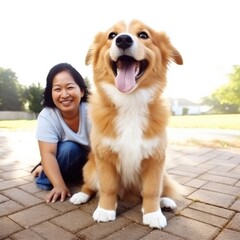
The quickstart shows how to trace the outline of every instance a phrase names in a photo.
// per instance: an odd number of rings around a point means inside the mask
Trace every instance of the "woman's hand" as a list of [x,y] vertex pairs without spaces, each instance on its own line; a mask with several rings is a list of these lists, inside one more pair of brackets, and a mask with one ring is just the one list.
[[46,197],[46,202],[56,202],[60,197],[60,201],[64,202],[66,198],[71,196],[69,189],[65,186],[61,186],[61,185],[59,186],[55,186]]

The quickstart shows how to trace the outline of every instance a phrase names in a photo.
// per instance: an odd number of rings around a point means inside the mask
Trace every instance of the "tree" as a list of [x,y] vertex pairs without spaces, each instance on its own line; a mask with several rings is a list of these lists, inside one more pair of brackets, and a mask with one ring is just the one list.
[[39,82],[37,85],[33,84],[30,87],[29,85],[28,91],[27,98],[29,102],[29,109],[33,112],[37,114],[41,111],[43,107],[41,103],[42,101],[43,89],[40,84]]
[[215,94],[217,99],[219,99],[220,102],[224,104],[232,104],[240,106],[240,64],[239,66],[235,66],[233,67],[233,71],[230,75],[229,73],[229,82],[225,85],[221,87],[217,90]]
[[233,67],[233,71],[229,76],[229,82],[219,88],[208,97],[203,98],[203,99],[202,103],[208,105],[212,107],[211,112],[214,113],[239,113],[240,111],[240,66],[235,66]]
[[202,100],[202,104],[205,105],[211,106],[211,111],[210,109],[209,113],[218,114],[222,113],[223,114],[228,114],[237,113],[239,110],[239,106],[235,104],[233,104],[221,103],[217,97],[216,96],[214,92],[213,94],[207,97],[204,97]]
[[5,69],[0,67],[0,111],[20,111],[24,109],[24,100],[21,95],[22,91],[22,86],[18,83],[17,78],[15,74],[12,70],[8,69]]

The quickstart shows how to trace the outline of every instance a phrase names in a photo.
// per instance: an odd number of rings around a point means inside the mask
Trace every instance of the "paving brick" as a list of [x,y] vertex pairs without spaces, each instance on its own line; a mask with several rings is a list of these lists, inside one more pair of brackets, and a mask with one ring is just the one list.
[[209,182],[203,186],[202,189],[211,190],[209,191],[214,191],[222,193],[227,193],[225,194],[233,195],[235,196],[240,195],[240,188],[238,187],[236,187],[229,185],[213,182]]
[[237,199],[232,205],[230,208],[230,209],[240,212],[240,199]]
[[214,164],[210,161],[209,160],[206,164],[206,162],[199,165],[196,167],[204,169],[206,171],[208,171],[215,168],[217,165],[218,164]]
[[20,225],[26,228],[48,220],[59,215],[59,212],[53,209],[45,204],[42,204],[35,206],[21,211],[16,213],[9,216],[12,220],[16,222]]
[[131,221],[125,218],[119,217],[114,221],[113,221],[105,223],[97,223],[89,227],[79,231],[78,233],[77,231],[77,235],[82,237],[82,239],[84,235],[87,240],[93,240],[104,239],[104,237],[108,236],[121,229],[122,229],[128,225]]
[[87,203],[79,205],[79,207],[78,205],[79,209],[90,214],[92,216],[97,207],[98,203],[98,198],[93,198],[92,200]]
[[[167,169],[176,180],[186,187],[187,193],[186,197],[176,202],[178,207],[175,212],[163,212],[167,219],[168,226],[163,230],[152,229],[142,224],[141,203],[132,204],[122,201],[118,201],[117,220],[106,223],[98,223],[92,220],[92,215],[98,205],[98,196],[87,203],[77,206],[70,203],[68,198],[65,202],[45,203],[46,192],[36,187],[35,180],[30,173],[34,165],[33,159],[40,160],[36,158],[37,146],[32,146],[34,134],[30,136],[20,133],[7,135],[3,143],[1,139],[2,133],[0,129],[0,213],[0,235],[0,239],[8,240],[19,239],[79,239],[83,240],[96,239],[136,239],[153,240],[157,239],[174,240],[200,239],[205,240],[212,239],[223,240],[238,239],[240,234],[239,225],[239,215],[240,201],[239,197],[240,181],[240,151],[235,149],[218,149],[195,146],[177,145],[169,145],[167,156]],[[69,186],[72,193],[79,191],[80,184]],[[27,149],[27,154],[21,154]]]
[[207,204],[198,202],[194,202],[188,207],[191,208],[204,212],[218,216],[223,218],[230,219],[235,214],[234,211],[226,209],[220,207],[214,206]]
[[5,196],[1,194],[0,195],[0,203],[5,202],[9,200],[10,199]]
[[20,179],[16,179],[12,180],[4,181],[0,182],[0,191],[3,190],[18,186],[28,183],[26,180]]
[[45,201],[46,201],[46,197],[48,193],[49,192],[47,192],[43,190],[41,191],[33,194],[35,195],[35,196]]
[[18,232],[12,235],[11,238],[13,240],[26,240],[28,239],[31,240],[29,239],[34,240],[41,240],[45,239],[43,238],[36,233],[30,229],[25,229],[25,230]]
[[63,215],[55,218],[51,220],[51,222],[61,227],[74,233],[86,227],[88,227],[94,224],[95,222],[90,214],[80,210],[74,210]]
[[[232,173],[234,173],[239,174],[240,172],[240,165],[238,165],[238,166],[234,168],[231,172]],[[240,156],[239,157],[240,159]]]
[[132,223],[130,224],[118,231],[109,236],[104,238],[106,240],[118,240],[127,239],[136,240],[140,239],[145,236],[149,233],[151,232],[151,228],[139,225],[135,223]]
[[37,187],[35,182],[30,182],[30,183],[22,185],[17,188],[19,188],[23,190],[32,194],[42,191],[41,189]]
[[54,203],[49,203],[49,207],[50,206],[55,209],[58,210],[58,211],[63,213],[73,211],[71,210],[79,209],[79,205],[75,205],[69,202],[69,198],[67,198],[64,202],[58,201]]
[[206,155],[194,155],[190,154],[192,155],[185,155],[178,159],[178,160],[182,165],[195,166],[202,165],[200,164],[204,163],[212,158],[212,156]]
[[220,193],[203,190],[200,189],[188,196],[188,198],[194,200],[194,201],[198,201],[214,205],[227,208],[235,201],[235,197],[233,196]]
[[133,208],[128,210],[128,211],[121,213],[121,217],[122,216],[131,220],[137,223],[142,224],[143,219],[143,215],[141,211],[141,205],[139,205]]
[[175,176],[172,172],[171,175],[173,178],[175,180],[179,183],[183,185],[193,179],[192,178],[192,177],[185,176],[176,174]]
[[183,171],[196,174],[197,176],[206,172],[206,170],[204,169],[193,166],[184,165],[180,165],[175,168],[176,169],[182,171]]
[[35,205],[40,203],[44,201],[36,197],[31,194],[30,194],[18,189],[19,188],[12,188],[4,191],[3,190],[3,194],[19,203],[27,207]]
[[153,230],[153,231],[149,233],[149,234],[142,238],[140,239],[143,240],[183,240],[183,238],[178,237],[168,233],[162,231],[165,231],[163,230]]
[[192,179],[192,180],[186,183],[185,185],[196,188],[200,188],[201,187],[205,184],[207,183],[207,181],[199,179]]
[[204,173],[206,174],[201,175],[199,178],[205,180],[215,182],[226,184],[233,185],[237,183],[238,181],[238,179],[222,176],[219,176],[219,175]]
[[178,216],[171,219],[170,220],[167,227],[166,226],[165,231],[177,236],[181,237],[187,240],[211,240],[215,238],[213,237],[216,237],[220,230],[219,228],[200,222],[192,219],[186,218],[182,216]]
[[214,169],[214,170],[208,172],[215,175],[217,175],[231,178],[235,178],[238,182],[239,178],[239,173],[233,172],[234,171],[229,172],[225,172],[219,171]]
[[221,163],[221,165],[216,167],[210,171],[208,172],[211,173],[215,174],[223,173],[225,174],[229,172],[238,166],[236,165],[238,164],[223,163]]
[[[45,239],[49,239],[66,240],[77,240],[78,238],[71,233],[57,226],[52,223],[48,222],[45,222],[33,227],[32,228],[32,229]],[[35,239],[33,238],[27,238],[30,239]]]
[[16,202],[11,200],[4,202],[0,204],[0,210],[1,208],[0,215],[1,216],[3,216],[11,214],[17,211],[19,211],[23,209],[23,206]]
[[1,217],[0,220],[0,239],[3,239],[8,236],[16,232],[21,230],[22,228],[20,226],[10,219],[6,217]]
[[[24,163],[20,163],[18,162],[16,163],[7,165],[1,166],[1,169],[5,172],[10,172],[14,170],[18,170],[21,169],[26,171],[26,170],[28,166],[28,165],[23,162]],[[29,172],[28,173],[29,175]]]
[[196,191],[196,188],[192,187],[185,186],[185,196],[187,196],[191,194]]
[[186,177],[186,176],[189,177],[193,178],[199,175],[200,174],[185,171],[179,170],[178,171],[178,167],[176,167],[176,168],[168,170],[168,173],[171,174],[178,175]]
[[1,173],[0,172],[0,176],[4,179],[8,180],[12,179],[21,178],[21,177],[29,175],[29,172],[28,172],[24,170],[14,170],[16,171],[12,171]]
[[217,240],[240,240],[240,232],[232,231],[234,230],[225,229],[214,239]]
[[189,218],[197,220],[201,222],[203,222],[220,228],[224,227],[227,224],[228,220],[229,219],[222,218],[208,213],[199,211],[189,208],[185,209],[180,213],[180,214]]
[[240,213],[237,213],[229,223],[227,226],[227,228],[229,228],[233,230],[236,230],[240,232]]

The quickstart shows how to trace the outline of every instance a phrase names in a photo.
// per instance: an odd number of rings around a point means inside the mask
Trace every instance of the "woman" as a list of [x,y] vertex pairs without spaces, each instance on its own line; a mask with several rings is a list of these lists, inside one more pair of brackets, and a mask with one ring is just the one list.
[[47,202],[55,202],[59,197],[62,202],[71,195],[66,183],[75,180],[80,179],[82,175],[81,170],[86,161],[90,146],[89,139],[89,131],[90,127],[87,116],[87,101],[89,93],[86,85],[82,77],[78,71],[69,64],[65,63],[60,63],[52,68],[48,73],[46,85],[43,96],[43,103],[44,109],[39,113],[36,135],[38,141],[41,159],[41,164],[31,171],[35,176],[39,175],[36,180],[37,186],[44,190],[51,190],[46,199]]

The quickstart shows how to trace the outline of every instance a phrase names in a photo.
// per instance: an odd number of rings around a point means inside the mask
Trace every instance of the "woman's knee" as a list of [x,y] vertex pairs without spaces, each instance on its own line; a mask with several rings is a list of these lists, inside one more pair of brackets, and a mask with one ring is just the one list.
[[74,163],[75,162],[82,162],[82,160],[86,159],[88,154],[88,150],[83,146],[77,143],[69,141],[65,141],[67,142],[62,142],[58,144],[57,156],[57,160],[60,166],[61,165],[63,164],[66,168],[66,165],[72,166]]

